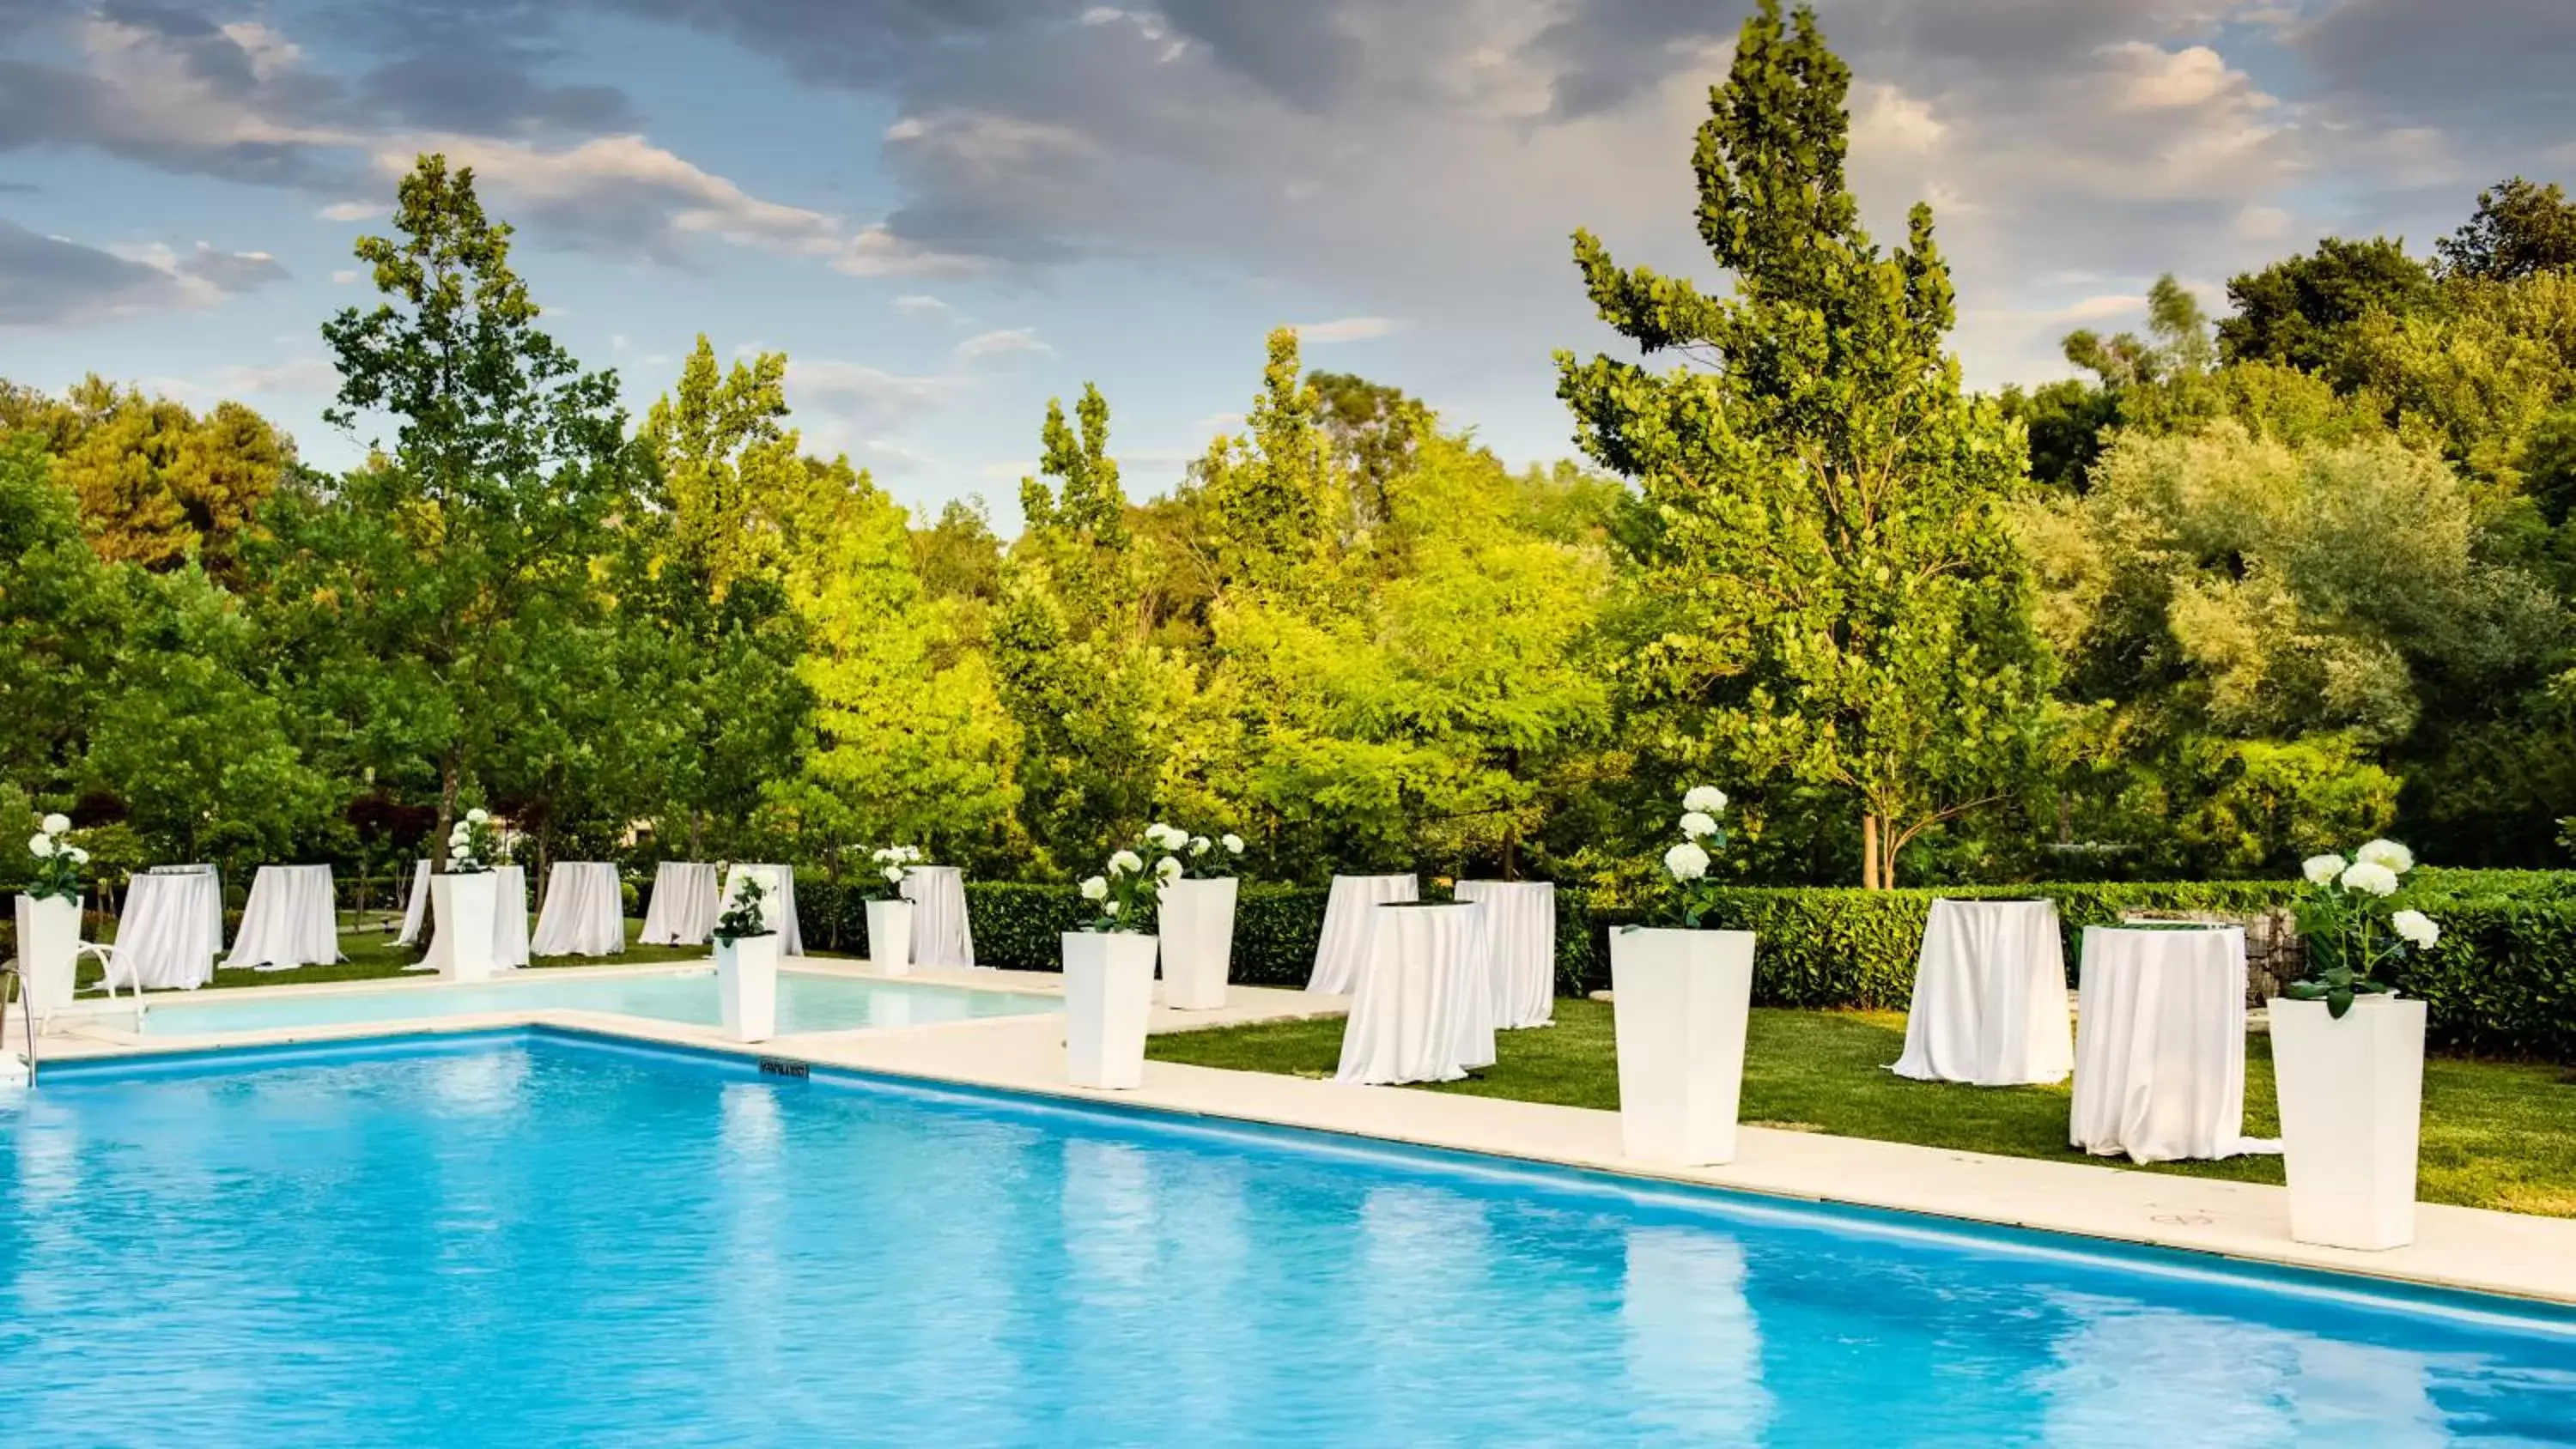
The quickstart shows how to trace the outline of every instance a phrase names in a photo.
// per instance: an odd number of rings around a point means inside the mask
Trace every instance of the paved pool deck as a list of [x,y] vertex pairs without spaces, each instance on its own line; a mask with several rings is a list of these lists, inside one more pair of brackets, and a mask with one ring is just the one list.
[[[136,1036],[124,1011],[59,1022],[39,1043],[46,1061],[383,1035],[390,1031],[458,1032],[538,1023],[885,1074],[1345,1134],[1787,1198],[1851,1204],[2557,1303],[2576,1306],[2576,1221],[2429,1204],[2419,1206],[2417,1241],[2406,1248],[2368,1254],[2292,1242],[2284,1188],[1750,1127],[1741,1130],[1737,1161],[1711,1169],[1643,1166],[1624,1159],[1615,1112],[1149,1062],[1139,1090],[1079,1089],[1066,1084],[1061,1017],[1051,1013],[782,1036],[756,1045],[733,1043],[712,1028],[579,1011],[541,1010],[196,1036]],[[1183,1013],[1155,1005],[1148,1030],[1159,1032],[1346,1013],[1348,998],[1237,986],[1223,1011]],[[1060,997],[1060,978],[1036,972],[923,970],[902,980]],[[435,979],[201,991],[193,999],[432,989]],[[527,977],[682,974],[705,965],[552,968]],[[791,970],[884,980],[859,962],[799,957]]]

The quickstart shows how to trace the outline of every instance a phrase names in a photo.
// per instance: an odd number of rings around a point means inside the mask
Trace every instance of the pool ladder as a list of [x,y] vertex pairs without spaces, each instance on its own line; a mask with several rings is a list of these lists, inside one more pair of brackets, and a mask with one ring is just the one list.
[[36,1084],[38,1066],[35,1015],[28,1007],[24,977],[14,962],[0,964],[0,1049],[5,1049],[5,1031],[9,1001],[13,991],[19,1003],[26,1044],[27,1085],[31,1088]]

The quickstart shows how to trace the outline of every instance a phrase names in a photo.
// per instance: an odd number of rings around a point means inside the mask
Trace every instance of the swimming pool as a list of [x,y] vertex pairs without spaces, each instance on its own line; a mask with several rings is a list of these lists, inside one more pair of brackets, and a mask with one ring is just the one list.
[[[541,971],[483,984],[397,987],[382,990],[282,996],[267,988],[231,1000],[150,999],[144,1020],[145,1035],[193,1035],[551,1009],[578,1009],[713,1026],[722,1018],[712,969],[680,973],[600,977]],[[777,1030],[780,1034],[933,1023],[1060,1010],[1060,1001],[1046,996],[782,971],[778,981]]]
[[2405,1445],[2576,1442],[2576,1316],[1995,1230],[1929,1231],[1927,1219],[1786,1205],[1300,1134],[832,1076],[785,1081],[730,1064],[542,1032],[228,1061],[58,1069],[37,1093],[0,1106],[0,1420],[27,1444],[1505,1444]]

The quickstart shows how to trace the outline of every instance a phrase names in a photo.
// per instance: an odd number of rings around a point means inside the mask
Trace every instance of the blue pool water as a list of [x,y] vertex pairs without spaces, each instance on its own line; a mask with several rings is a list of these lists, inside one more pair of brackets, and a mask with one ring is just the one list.
[[[152,998],[145,1019],[146,1035],[190,1035],[544,1009],[580,1009],[707,1025],[721,1021],[716,982],[711,969],[677,975],[592,977],[543,970],[488,984],[394,988],[369,992],[290,996],[265,991],[241,993],[235,1001]],[[878,1026],[914,1025],[1061,1009],[1057,999],[1041,996],[785,972],[779,975],[777,1029],[781,1034]]]
[[2084,1253],[2055,1238],[1928,1231],[1899,1217],[1788,1207],[1270,1132],[837,1080],[780,1081],[728,1066],[537,1034],[133,1075],[68,1070],[0,1111],[0,1427],[24,1445],[1082,1444],[2413,1445],[2576,1443],[2576,1318],[2477,1300],[2382,1296],[2337,1280],[2237,1273],[2173,1255]]

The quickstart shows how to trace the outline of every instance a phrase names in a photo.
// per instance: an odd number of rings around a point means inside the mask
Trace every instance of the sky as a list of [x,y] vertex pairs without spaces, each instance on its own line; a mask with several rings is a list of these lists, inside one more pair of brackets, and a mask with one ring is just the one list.
[[[778,349],[808,449],[847,454],[915,508],[980,494],[1008,534],[1047,400],[1100,384],[1131,493],[1160,493],[1249,405],[1269,328],[1299,326],[1308,364],[1401,385],[1516,464],[1572,452],[1551,354],[1618,349],[1583,299],[1567,237],[1589,226],[1621,261],[1710,276],[1692,229],[1691,147],[1747,0],[743,0],[0,0],[0,376],[57,390],[91,371],[200,405],[234,396],[277,419],[316,465],[345,466],[372,438],[321,422],[336,383],[317,329],[336,310],[370,301],[350,247],[385,224],[397,178],[425,150],[471,166],[554,333],[591,367],[614,367],[637,412],[668,388],[699,333],[725,357]],[[2576,179],[2576,2],[2543,0],[1819,0],[1825,34],[1853,67],[1851,181],[1877,234],[1898,241],[1905,208],[1929,200],[1959,288],[1958,355],[1976,387],[2063,377],[2060,335],[2139,322],[2148,283],[2169,270],[2220,309],[2227,277],[2335,235],[2396,235],[2421,254],[2501,178]]]

